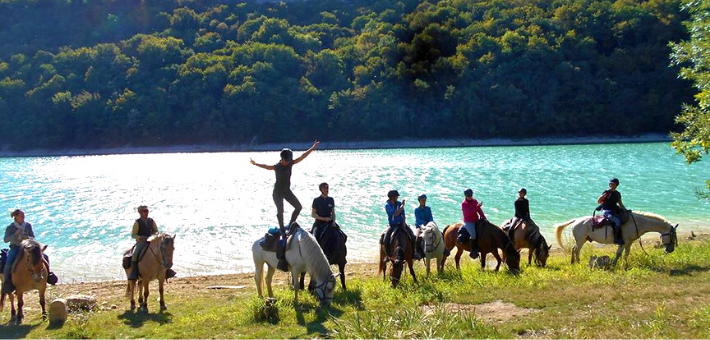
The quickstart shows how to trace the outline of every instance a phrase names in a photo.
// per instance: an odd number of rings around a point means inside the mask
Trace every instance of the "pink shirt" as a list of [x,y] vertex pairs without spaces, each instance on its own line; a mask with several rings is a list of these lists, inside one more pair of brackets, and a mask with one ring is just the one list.
[[479,205],[479,203],[475,198],[468,202],[465,198],[462,203],[463,219],[464,222],[476,222],[480,219],[484,219],[486,218],[482,210]]

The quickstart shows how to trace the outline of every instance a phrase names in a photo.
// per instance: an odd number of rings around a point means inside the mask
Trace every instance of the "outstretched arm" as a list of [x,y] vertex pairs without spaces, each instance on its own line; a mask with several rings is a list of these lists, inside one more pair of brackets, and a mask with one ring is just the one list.
[[299,157],[293,161],[293,164],[297,164],[298,163],[304,159],[319,145],[319,141],[317,139],[310,148]]
[[274,170],[274,166],[270,165],[266,165],[257,163],[251,159],[250,158],[250,163],[258,167],[268,170]]

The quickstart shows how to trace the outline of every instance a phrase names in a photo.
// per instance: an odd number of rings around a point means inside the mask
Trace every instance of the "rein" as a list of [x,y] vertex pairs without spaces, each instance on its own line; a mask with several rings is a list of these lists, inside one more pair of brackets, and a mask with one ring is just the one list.
[[638,228],[638,226],[635,220],[634,214],[632,213],[630,213],[632,220],[633,220],[636,232],[640,247],[644,253],[648,256],[649,255],[645,250],[643,246],[643,244],[640,238],[640,234]]
[[165,269],[169,269],[167,266],[165,259],[164,248],[162,243],[164,239],[165,238],[161,238],[159,247],[160,249],[160,259],[149,245],[148,249],[151,251],[151,252],[155,258]]

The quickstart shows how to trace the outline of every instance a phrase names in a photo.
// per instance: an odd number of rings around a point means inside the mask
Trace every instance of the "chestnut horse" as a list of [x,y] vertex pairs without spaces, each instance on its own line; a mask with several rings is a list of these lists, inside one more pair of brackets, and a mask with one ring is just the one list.
[[390,244],[391,254],[389,258],[386,256],[385,249],[383,244],[380,245],[380,254],[379,269],[378,273],[383,273],[383,280],[386,280],[387,261],[392,263],[389,274],[392,287],[396,287],[400,280],[405,261],[416,284],[417,280],[413,267],[413,245],[407,232],[401,229],[401,227],[395,230],[392,235]]
[[527,220],[524,220],[517,223],[515,227],[508,231],[509,238],[513,241],[516,251],[524,248],[528,248],[528,265],[530,265],[534,254],[535,257],[535,264],[540,267],[545,267],[551,247],[547,243],[545,238],[541,234],[537,226]]
[[[48,274],[47,265],[44,260],[43,253],[47,246],[41,247],[39,243],[32,238],[22,241],[11,276],[12,283],[15,287],[15,292],[17,296],[17,315],[15,308],[12,294],[10,292],[11,317],[16,319],[16,324],[20,325],[24,317],[23,310],[24,301],[23,294],[30,291],[35,290],[39,290],[39,301],[42,311],[43,319],[47,315],[45,307],[45,296]],[[5,294],[1,294],[0,301],[0,311],[4,306]],[[5,265],[13,265],[9,263]]]
[[[135,311],[136,305],[134,298],[136,284],[139,288],[139,296],[138,301],[140,305],[140,311],[148,313],[147,303],[149,294],[149,283],[154,280],[158,280],[160,300],[160,311],[167,309],[164,298],[164,285],[166,278],[166,271],[172,267],[173,263],[174,243],[175,237],[164,233],[160,233],[152,236],[147,240],[150,242],[139,262],[138,268],[140,276],[138,280],[128,280],[127,285],[126,295],[130,297],[130,303],[131,311]],[[132,268],[124,269],[128,278]],[[141,295],[140,287],[144,293]]]
[[[502,262],[497,249],[502,249],[504,253],[504,258],[509,269],[515,272],[519,271],[520,255],[504,231],[497,226],[486,220],[484,220],[483,226],[477,229],[478,233],[477,237],[480,253],[481,268],[485,269],[486,262],[485,259],[487,254],[490,253],[497,259],[497,265],[494,271],[498,271]],[[457,238],[459,229],[464,225],[460,222],[453,225],[446,226],[444,229],[444,236],[445,246],[450,252],[456,245],[457,251],[455,257],[456,267],[460,271],[460,259],[464,250],[469,251],[471,250],[469,241],[464,244],[460,243]]]

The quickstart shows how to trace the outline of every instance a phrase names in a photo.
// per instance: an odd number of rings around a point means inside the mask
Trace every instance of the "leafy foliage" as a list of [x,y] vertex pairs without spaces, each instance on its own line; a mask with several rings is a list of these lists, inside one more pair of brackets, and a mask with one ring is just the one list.
[[[672,65],[682,65],[680,76],[693,82],[695,87],[700,92],[695,95],[695,105],[685,104],[681,114],[676,117],[676,122],[684,126],[684,131],[672,134],[674,140],[672,144],[676,151],[684,156],[689,164],[700,161],[703,155],[707,155],[710,148],[710,5],[708,1],[697,0],[688,2],[684,8],[691,12],[691,17],[686,23],[690,36],[689,40],[678,43],[672,45],[673,50],[672,59]],[[703,197],[710,199],[710,191],[698,192]],[[707,189],[710,190],[710,178],[707,182]]]
[[300,141],[313,139],[344,140],[375,140],[401,138],[509,138],[561,135],[664,133],[673,128],[675,110],[692,96],[691,82],[677,78],[678,64],[668,67],[669,42],[679,42],[687,36],[682,23],[690,14],[680,10],[681,0],[612,1],[608,0],[415,0],[352,1],[316,0],[278,3],[174,1],[50,1],[0,0],[0,48],[0,127],[7,131],[21,129],[22,134],[9,134],[2,140],[3,149],[139,146],[209,143],[232,144]]

